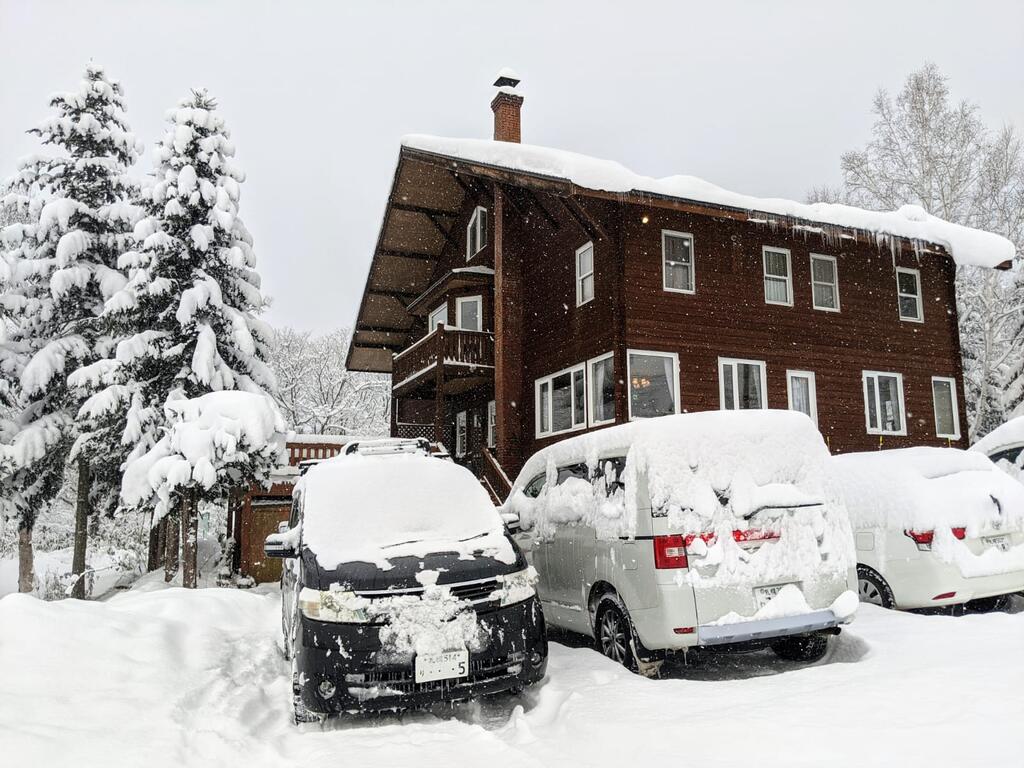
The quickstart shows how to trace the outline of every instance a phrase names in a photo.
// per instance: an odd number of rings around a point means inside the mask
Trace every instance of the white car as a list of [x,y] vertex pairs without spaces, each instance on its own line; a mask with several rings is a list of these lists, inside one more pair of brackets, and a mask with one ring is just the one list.
[[972,446],[970,450],[982,453],[990,459],[1001,469],[1024,483],[1024,416],[1020,416],[1009,421],[994,430]]
[[834,472],[842,488],[854,530],[860,600],[888,608],[911,609],[973,603],[981,610],[997,608],[1008,594],[1024,589],[1024,487],[1006,475],[981,453],[950,448],[919,447],[840,455],[832,458]]
[[619,425],[564,440],[535,454],[520,472],[504,510],[522,527],[516,538],[539,573],[538,590],[548,624],[594,637],[598,651],[644,674],[652,674],[669,653],[695,649],[748,650],[767,645],[784,659],[810,661],[821,657],[827,649],[827,637],[853,618],[857,605],[851,529],[839,494],[825,484],[829,454],[821,436],[806,415],[787,411],[719,411],[668,416]]

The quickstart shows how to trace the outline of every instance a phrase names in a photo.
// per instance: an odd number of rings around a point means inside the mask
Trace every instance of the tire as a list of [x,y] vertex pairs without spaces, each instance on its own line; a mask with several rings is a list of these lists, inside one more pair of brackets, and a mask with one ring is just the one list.
[[596,649],[605,656],[631,670],[636,670],[636,661],[633,651],[633,628],[623,605],[616,595],[612,594],[601,598],[596,614],[595,629],[595,637]]
[[806,635],[785,637],[775,641],[770,646],[772,651],[781,659],[788,661],[811,663],[820,660],[826,653],[828,646],[828,638],[824,635],[818,634],[814,635]]
[[896,603],[891,589],[883,577],[871,568],[859,564],[857,568],[858,582],[858,596],[861,602],[877,605],[886,609],[896,609]]
[[326,716],[308,709],[302,702],[298,674],[295,670],[295,664],[293,660],[292,669],[293,667],[292,678],[292,698],[293,720],[294,724],[298,725],[310,723],[322,723],[326,720]]
[[1009,595],[998,595],[969,601],[965,606],[969,611],[977,613],[990,613],[1002,611],[1006,609],[1009,603]]

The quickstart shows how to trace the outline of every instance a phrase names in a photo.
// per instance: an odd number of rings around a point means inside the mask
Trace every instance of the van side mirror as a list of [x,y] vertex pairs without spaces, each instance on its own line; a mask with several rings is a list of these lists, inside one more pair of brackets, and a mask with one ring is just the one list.
[[282,521],[278,524],[277,533],[282,534],[287,533],[290,528],[289,521]]
[[521,523],[519,513],[511,512],[502,512],[501,515],[506,528],[510,533],[514,534],[521,531]]
[[292,535],[287,533],[282,533],[272,534],[266,537],[264,547],[264,553],[267,558],[294,558],[298,554],[295,547],[295,541]]

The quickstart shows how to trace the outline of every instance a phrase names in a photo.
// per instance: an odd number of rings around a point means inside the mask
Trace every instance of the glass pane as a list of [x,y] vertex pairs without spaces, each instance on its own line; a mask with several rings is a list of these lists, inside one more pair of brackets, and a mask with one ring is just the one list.
[[666,287],[677,290],[692,290],[691,269],[688,264],[676,263],[666,263]]
[[772,277],[765,277],[765,286],[766,300],[773,302],[788,303],[789,299],[788,294],[788,285],[786,280]]
[[808,378],[804,376],[790,376],[791,403],[791,409],[805,414],[811,417],[810,388],[810,382]]
[[481,329],[480,322],[480,302],[476,300],[472,301],[459,302],[460,315],[461,315],[459,323],[461,329],[478,331]]
[[737,400],[739,409],[755,409],[763,407],[763,394],[761,390],[760,366],[745,363],[737,365]]
[[905,272],[899,272],[897,275],[899,293],[904,294],[909,294],[917,297],[918,293],[917,277],[915,273]]
[[879,401],[881,421],[881,426],[884,431],[896,432],[902,430],[902,416],[899,403],[899,387],[897,377],[887,376],[878,376]]
[[899,296],[899,302],[900,316],[904,318],[920,319],[918,303],[916,297]]
[[589,276],[582,278],[580,288],[580,302],[583,303],[593,299],[594,291],[593,275],[589,275]]
[[579,263],[578,274],[582,276],[591,273],[593,270],[593,251],[591,247],[589,247],[578,254]]
[[479,209],[479,223],[478,248],[482,248],[487,245],[488,229],[488,214],[486,209]]
[[955,433],[954,420],[954,412],[951,383],[946,381],[933,381],[933,389],[937,435],[951,435]]
[[592,419],[596,422],[612,420],[615,416],[614,411],[615,384],[613,370],[613,358],[609,358],[595,363],[591,367],[591,389]]
[[734,366],[731,364],[723,364],[721,372],[723,387],[723,402],[722,406],[724,409],[731,410],[735,409],[734,372]]
[[672,358],[652,355],[632,354],[630,358],[630,385],[631,413],[634,418],[645,418],[675,413],[675,397],[674,370]]
[[540,415],[539,419],[541,432],[546,432],[550,431],[549,396],[549,383],[545,382],[540,385],[539,392],[539,411]]
[[786,254],[773,251],[765,251],[765,271],[766,275],[788,277],[788,259]]
[[688,238],[670,235],[665,235],[665,257],[666,261],[670,261],[690,263],[691,251],[691,242]]
[[585,423],[585,375],[583,370],[573,371],[573,426]]
[[571,374],[566,373],[555,377],[552,381],[552,431],[558,431],[570,429],[573,425],[572,390]]
[[832,284],[835,282],[834,275],[834,263],[830,260],[817,258],[812,260],[812,279],[816,282],[820,282]]
[[835,294],[835,290],[832,285],[824,284],[813,284],[813,299],[815,307],[832,309],[836,309]]
[[866,379],[866,392],[868,412],[868,421],[870,429],[878,429],[877,398],[876,382],[874,377],[870,377]]

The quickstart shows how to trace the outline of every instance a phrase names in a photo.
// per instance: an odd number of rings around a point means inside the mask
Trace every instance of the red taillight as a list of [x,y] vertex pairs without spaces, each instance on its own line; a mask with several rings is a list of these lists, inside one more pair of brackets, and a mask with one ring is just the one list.
[[696,535],[695,533],[687,534],[684,538],[684,546],[688,548],[699,538],[706,544],[710,544],[714,542],[716,538],[716,534],[713,532],[704,532]]
[[688,564],[685,548],[684,537],[680,535],[667,535],[665,536],[655,536],[653,540],[655,565],[656,569],[669,569],[686,568]]
[[934,531],[921,531],[905,530],[905,535],[913,539],[919,550],[925,551],[931,549],[934,536]]
[[966,527],[954,527],[951,529],[955,538],[959,540],[963,540],[966,535]]
[[939,594],[932,598],[934,600],[942,600],[954,598],[956,595],[956,591]]
[[678,627],[673,629],[674,634],[691,634],[695,633],[696,627]]
[[[738,542],[747,542],[773,540],[777,540],[781,535],[777,532],[760,529],[749,529],[747,530],[734,530],[732,533],[734,541]],[[700,534],[687,534],[684,538],[684,545],[688,548],[699,538],[706,544],[711,545],[716,541],[717,537],[716,533],[712,532],[704,532]]]

